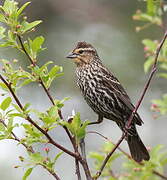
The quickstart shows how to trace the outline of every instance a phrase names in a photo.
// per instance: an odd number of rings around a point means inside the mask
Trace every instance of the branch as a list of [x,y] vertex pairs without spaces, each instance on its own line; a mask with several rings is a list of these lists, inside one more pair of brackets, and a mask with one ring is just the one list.
[[162,39],[157,48],[155,55],[154,63],[151,70],[149,77],[143,89],[141,96],[136,105],[131,115],[128,120],[127,124],[125,128],[125,132],[123,133],[121,137],[116,144],[112,151],[108,154],[103,162],[99,171],[98,171],[96,176],[95,179],[99,178],[101,174],[109,159],[115,151],[119,146],[126,136],[128,129],[129,129],[133,119],[139,107],[140,106],[147,91],[154,74],[156,72],[157,66],[158,57],[160,53],[160,51],[167,37],[167,31],[166,31]]
[[[131,155],[124,151],[122,148],[118,147],[119,151],[123,153],[129,160],[133,161],[138,164],[143,166],[145,164],[143,163],[134,161],[134,160],[131,156]],[[100,136],[106,140],[111,143],[115,146],[116,144],[112,142],[112,140],[98,132],[94,131],[90,131],[86,132],[89,133],[96,134]],[[151,171],[154,172],[152,173],[162,178],[163,179],[167,180],[167,177],[160,173],[155,170]]]
[[[26,55],[30,62],[34,67],[38,65],[35,62],[28,53],[25,48],[22,40],[21,36],[17,34],[18,39],[20,43],[21,47],[23,51]],[[55,103],[49,91],[46,87],[41,78],[40,76],[39,78],[39,82],[43,88],[49,99],[53,106],[54,104],[55,106]],[[67,134],[73,146],[74,150],[76,154],[79,154],[78,149],[76,146],[75,139],[73,138],[72,137],[68,129],[64,126],[63,127]],[[78,180],[82,179],[81,178],[79,167],[79,165],[78,158],[75,158],[76,171],[77,177],[78,175]],[[60,109],[59,108],[58,112],[60,119],[63,119],[62,113]]]
[[[79,154],[77,146],[75,140],[71,135],[67,128],[64,126],[64,128],[73,146],[75,153],[77,153],[80,157],[80,154]],[[79,166],[79,162],[78,159],[75,158],[76,173],[76,174],[78,178],[78,180],[81,180],[81,175]]]

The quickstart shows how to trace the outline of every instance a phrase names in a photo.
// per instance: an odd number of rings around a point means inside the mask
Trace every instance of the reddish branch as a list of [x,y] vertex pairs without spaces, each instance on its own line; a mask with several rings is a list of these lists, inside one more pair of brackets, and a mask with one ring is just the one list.
[[143,99],[147,91],[154,74],[157,68],[157,65],[158,57],[160,53],[160,51],[167,37],[167,33],[166,31],[162,39],[157,48],[155,56],[154,63],[151,70],[149,77],[143,89],[141,96],[136,105],[130,117],[129,118],[127,123],[125,132],[123,133],[121,137],[118,141],[113,149],[106,157],[103,162],[99,171],[98,171],[96,176],[95,179],[99,178],[102,172],[108,161],[112,155],[122,142],[126,136],[128,129],[129,129],[133,119],[139,107],[140,106]]
[[[64,126],[63,127],[67,134],[73,146],[75,153],[79,155],[77,156],[80,156],[80,160],[81,158],[81,157],[78,150],[77,145],[74,138],[71,135],[68,129]],[[19,41],[22,49],[24,53],[25,53],[28,58],[30,62],[34,67],[38,65],[37,64],[36,65],[35,60],[33,60],[26,50],[22,41],[22,39],[20,35],[17,35]],[[55,105],[55,103],[49,91],[49,89],[47,89],[40,76],[39,78],[39,82],[43,88],[48,97],[52,104],[53,105]],[[81,180],[81,176],[80,172],[79,163],[78,157],[76,159],[75,157],[76,173],[76,174],[78,178],[78,180]],[[91,178],[89,168],[86,168],[89,166],[85,166],[86,170],[85,168],[85,172],[87,175],[85,176],[90,176]],[[58,110],[58,111],[59,116],[62,120],[63,118],[61,110]],[[85,164],[85,161],[84,159],[84,162],[80,163],[82,164]]]

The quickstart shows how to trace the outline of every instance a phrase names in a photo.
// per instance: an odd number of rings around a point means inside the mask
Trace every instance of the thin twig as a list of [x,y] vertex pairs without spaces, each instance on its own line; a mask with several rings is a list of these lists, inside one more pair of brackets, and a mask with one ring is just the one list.
[[107,155],[102,164],[100,169],[97,173],[96,177],[95,177],[96,179],[99,178],[105,166],[112,155],[119,146],[123,140],[125,138],[129,128],[130,128],[130,126],[135,115],[146,93],[146,91],[147,91],[151,81],[156,70],[157,63],[159,54],[160,54],[160,51],[167,37],[167,31],[166,31],[160,43],[159,44],[155,54],[154,64],[153,65],[148,79],[143,89],[141,96],[134,109],[132,113],[127,122],[126,128],[124,133],[123,133],[121,137],[116,144],[112,151]]
[[[76,172],[78,179],[79,180],[81,180],[81,176],[80,172],[79,163],[77,162],[80,162],[84,170],[87,180],[92,180],[92,179],[89,167],[87,162],[85,158],[84,160],[83,156],[82,158],[78,150],[78,148],[74,138],[72,137],[69,131],[66,131],[66,133],[67,133],[72,144],[74,149],[75,153],[77,153],[80,158],[80,159],[75,158]],[[65,127],[64,128],[65,130],[69,130]]]
[[[129,155],[131,154],[129,154],[122,149],[123,148],[118,147],[119,151],[123,153],[127,158],[133,161],[138,164],[143,166],[144,164],[143,163],[134,161],[134,159]],[[100,136],[106,140],[107,141],[111,143],[115,146],[115,143],[112,142],[112,140],[98,132],[94,131],[89,131],[86,133],[92,134],[90,133],[95,134],[96,134]],[[153,173],[158,176],[162,178],[163,179],[167,180],[167,177],[160,173],[155,170],[153,170]]]
[[[112,142],[112,140],[98,132],[94,131],[89,131],[86,133],[91,134],[96,134],[100,136],[106,140],[107,141],[111,143],[115,146],[116,144]],[[130,159],[132,159],[132,158],[129,154],[124,151],[119,147],[117,148],[123,153]],[[136,162],[136,161],[135,160],[135,162]]]
[[[78,180],[81,180],[81,176],[79,164],[79,162],[75,157],[75,162],[76,172],[75,172],[78,178]],[[79,153],[78,151],[78,147],[75,142],[75,153]]]
[[36,66],[35,62],[34,61],[28,53],[25,48],[20,35],[17,34],[17,36],[19,40],[21,47],[24,53],[25,53],[29,60],[32,65]]
[[[71,142],[75,152],[76,153],[80,156],[77,145],[76,144],[75,140],[71,135],[67,128],[67,127],[64,126],[64,128]],[[78,180],[81,180],[81,175],[80,171],[79,162],[77,158],[75,158],[75,164],[76,170],[76,174],[78,178]]]
[[153,169],[153,173],[158,176],[165,180],[167,180],[167,177],[160,173],[154,170]]

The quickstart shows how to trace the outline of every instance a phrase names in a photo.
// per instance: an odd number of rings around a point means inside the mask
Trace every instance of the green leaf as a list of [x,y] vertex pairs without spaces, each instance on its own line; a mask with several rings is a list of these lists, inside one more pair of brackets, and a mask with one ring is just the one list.
[[19,16],[23,11],[31,2],[26,2],[17,12],[17,16]]
[[161,1],[159,0],[147,0],[147,14],[148,14],[154,17],[156,16],[160,16],[161,14],[161,9],[160,11],[161,5]]
[[89,121],[82,122],[80,118],[80,114],[78,113],[73,117],[72,121],[69,122],[65,121],[61,121],[60,124],[67,127],[69,130],[75,137],[77,141],[78,144],[80,140],[85,137],[86,132],[86,128],[89,123]]
[[162,63],[161,65],[160,63],[160,68],[162,68],[162,69],[167,71],[167,63]]
[[42,66],[40,68],[40,72],[41,72],[46,69],[48,65],[53,64],[53,61],[49,61],[47,62]]
[[159,73],[158,76],[163,78],[167,79],[167,73]]
[[33,81],[31,79],[27,79],[23,81],[19,86],[19,88],[23,87],[23,86],[27,85]]
[[12,104],[16,110],[22,114],[23,114],[23,112],[21,108],[17,105],[16,104]]
[[55,65],[54,68],[53,66],[49,73],[49,77],[52,78],[54,78],[55,77],[57,73],[62,71],[62,68],[59,66]]
[[39,152],[35,153],[31,153],[30,155],[31,159],[34,164],[43,164],[44,159],[45,161],[45,157],[43,157]]
[[77,138],[80,140],[85,137],[86,132],[86,128],[89,123],[89,121],[85,121],[82,125],[78,130],[77,134]]
[[32,172],[33,168],[28,168],[30,169],[27,169],[22,179],[23,180],[27,180],[27,179],[30,175]]
[[17,7],[17,2],[15,1],[9,0],[5,0],[4,4],[2,8],[6,14],[8,14],[10,16],[14,15],[16,12],[18,8]]
[[40,20],[39,20],[29,23],[25,21],[21,24],[23,26],[19,29],[24,33],[30,30],[41,23],[43,21]]
[[42,49],[42,47],[41,47],[44,42],[44,37],[42,36],[38,36],[40,37],[36,37],[33,41],[32,43],[32,47],[31,47],[33,52],[37,53],[38,51]]
[[5,98],[1,104],[0,108],[4,111],[9,107],[12,101],[11,97],[7,97],[6,100]]
[[149,39],[144,39],[143,41],[142,39],[142,43],[151,51],[154,52],[157,46],[157,42],[153,41]]
[[153,0],[147,0],[147,13],[151,15],[154,15],[154,5]]
[[5,23],[6,23],[6,20],[4,15],[2,14],[0,14],[0,22]]
[[4,27],[0,26],[0,39],[3,39],[5,36],[5,34],[4,34],[6,30]]
[[8,87],[5,85],[7,84],[5,84],[1,82],[0,81],[0,86],[4,91],[8,91]]
[[167,113],[167,94],[164,94],[162,98],[163,99],[158,99],[151,101],[154,103],[158,106],[158,110],[159,109],[161,114],[164,115]]
[[3,124],[1,122],[0,124],[0,131],[5,131],[5,128]]
[[57,154],[54,159],[54,164],[57,160],[57,159],[65,152],[61,152]]

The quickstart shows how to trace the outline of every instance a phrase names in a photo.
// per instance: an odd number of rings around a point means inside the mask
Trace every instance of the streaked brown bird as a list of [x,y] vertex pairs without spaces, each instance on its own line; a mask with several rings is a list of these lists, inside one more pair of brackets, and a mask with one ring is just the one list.
[[[126,92],[118,80],[102,63],[98,55],[96,49],[92,45],[85,42],[79,42],[75,48],[67,57],[73,60],[77,67],[76,68],[77,84],[79,87],[84,98],[88,104],[93,110],[94,112],[98,114],[98,122],[93,122],[90,124],[94,124],[102,122],[104,118],[115,121],[122,131],[125,131],[126,124],[134,108],[133,104],[132,104],[130,99]],[[142,121],[139,115],[136,114],[128,131],[126,139],[128,143],[132,158],[139,163],[143,160],[149,160],[149,154],[146,148],[140,138],[137,132],[136,128],[136,124],[140,126],[142,125]]]

